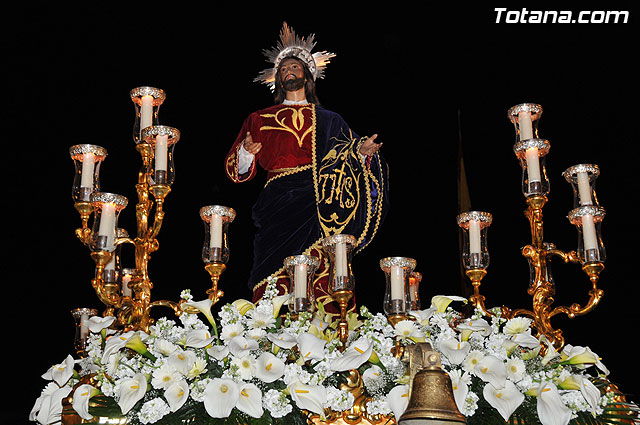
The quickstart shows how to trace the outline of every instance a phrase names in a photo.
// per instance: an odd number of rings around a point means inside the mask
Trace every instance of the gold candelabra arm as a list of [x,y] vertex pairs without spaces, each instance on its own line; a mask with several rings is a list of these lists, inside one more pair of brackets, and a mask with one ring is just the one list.
[[94,209],[91,203],[87,201],[79,201],[74,204],[75,209],[77,210],[80,216],[81,220],[81,227],[75,230],[76,235],[81,242],[85,245],[89,245],[90,238],[91,234],[91,230],[88,226],[88,222],[90,217],[94,210]]
[[118,293],[119,288],[115,285],[104,281],[103,274],[105,267],[111,260],[113,256],[113,252],[100,250],[102,251],[94,251],[90,254],[96,265],[96,276],[92,281],[92,285],[100,301],[110,308],[119,308],[121,305],[121,297]]
[[528,209],[524,212],[530,223],[532,240],[532,245],[540,249],[543,247],[543,217],[542,210],[547,201],[547,197],[542,195],[534,195],[527,198]]
[[218,285],[220,277],[226,268],[226,264],[219,262],[213,262],[205,265],[205,270],[210,274],[212,283],[212,287],[206,291],[208,295],[208,298],[212,300],[214,305],[220,300],[224,294],[223,290],[218,289]]
[[332,293],[332,298],[339,304],[340,312],[340,318],[338,324],[338,334],[339,338],[342,343],[341,351],[345,349],[348,339],[348,332],[349,334],[348,325],[347,312],[348,304],[351,299],[353,295],[353,290],[340,290]]
[[592,283],[592,287],[588,294],[589,294],[589,301],[583,306],[577,303],[572,304],[570,307],[561,306],[554,309],[550,314],[551,317],[561,313],[565,314],[570,318],[583,315],[588,313],[594,309],[598,305],[604,294],[604,291],[597,287],[597,284],[600,274],[604,268],[604,264],[600,262],[586,263],[582,268],[589,278],[590,282]]

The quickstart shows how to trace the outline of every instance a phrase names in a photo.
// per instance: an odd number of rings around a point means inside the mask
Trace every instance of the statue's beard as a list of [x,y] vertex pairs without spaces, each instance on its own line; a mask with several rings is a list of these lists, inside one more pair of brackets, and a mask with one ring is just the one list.
[[296,77],[293,77],[295,78],[285,80],[283,83],[283,87],[285,91],[296,91],[304,87],[304,79]]

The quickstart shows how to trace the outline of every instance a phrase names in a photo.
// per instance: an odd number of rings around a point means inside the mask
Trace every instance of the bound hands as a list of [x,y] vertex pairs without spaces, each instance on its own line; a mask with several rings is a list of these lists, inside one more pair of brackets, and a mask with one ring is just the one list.
[[255,155],[261,150],[262,146],[262,144],[258,142],[253,142],[252,136],[251,136],[250,132],[247,132],[247,134],[244,140],[243,145],[244,149],[248,152],[254,155]]
[[360,154],[367,156],[371,156],[378,152],[382,145],[382,143],[376,143],[375,140],[378,136],[376,133],[372,136],[367,138],[362,144],[360,148]]

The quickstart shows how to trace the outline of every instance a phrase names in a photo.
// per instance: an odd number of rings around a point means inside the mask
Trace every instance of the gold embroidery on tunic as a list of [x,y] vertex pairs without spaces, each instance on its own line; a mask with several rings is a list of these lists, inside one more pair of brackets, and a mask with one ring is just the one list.
[[[296,139],[299,147],[302,147],[304,138],[313,131],[313,125],[301,133],[301,132],[305,125],[305,120],[304,111],[309,110],[313,111],[311,107],[303,107],[301,108],[284,108],[280,109],[274,114],[261,114],[261,117],[266,118],[273,118],[278,125],[276,126],[267,125],[260,127],[260,130],[274,130],[290,132]],[[287,122],[289,117],[290,119],[290,123]]]

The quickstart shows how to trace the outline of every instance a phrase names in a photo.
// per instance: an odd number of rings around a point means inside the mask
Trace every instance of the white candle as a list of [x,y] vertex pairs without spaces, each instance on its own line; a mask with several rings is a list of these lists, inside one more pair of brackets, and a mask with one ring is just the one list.
[[470,250],[470,254],[477,254],[481,253],[481,235],[480,222],[477,220],[469,220],[469,236]]
[[115,225],[116,209],[114,204],[108,202],[103,204],[101,211],[102,211],[98,233],[98,236],[106,236],[106,243],[104,249],[109,251],[113,250],[113,246],[115,237]]
[[335,248],[335,271],[336,277],[347,277],[347,267],[346,242],[337,242]]
[[533,137],[532,121],[530,112],[523,111],[518,114],[518,119],[520,134],[520,141],[534,138]]
[[149,95],[146,95],[141,98],[140,119],[140,130],[141,130],[152,125],[153,111],[153,96]]
[[129,273],[125,273],[122,278],[122,286],[121,291],[122,289],[122,295],[130,297],[132,293],[131,294],[131,290],[128,285],[131,279],[131,275]]
[[222,216],[216,214],[212,214],[210,221],[210,248],[222,248]]
[[592,215],[587,214],[582,217],[582,225],[583,233],[584,247],[585,253],[589,250],[598,249],[597,239],[594,221]]
[[525,155],[527,166],[528,179],[530,183],[533,182],[540,182],[541,180],[540,168],[538,152],[537,148],[533,147],[526,150]]
[[402,267],[398,266],[391,266],[390,271],[391,300],[404,300],[404,272]]
[[85,153],[82,155],[82,159],[81,182],[80,187],[83,188],[93,189],[93,179],[95,160],[95,155],[91,153]]
[[168,140],[168,135],[160,135],[156,137],[155,148],[155,171],[167,171]]
[[307,264],[297,264],[294,269],[294,286],[295,298],[307,298]]
[[86,338],[89,332],[88,326],[87,324],[88,316],[85,312],[81,315],[80,324],[80,337],[83,341]]
[[592,205],[591,192],[591,187],[589,181],[589,175],[585,172],[578,172],[577,175],[578,190],[579,194],[580,203],[582,206],[587,205]]

